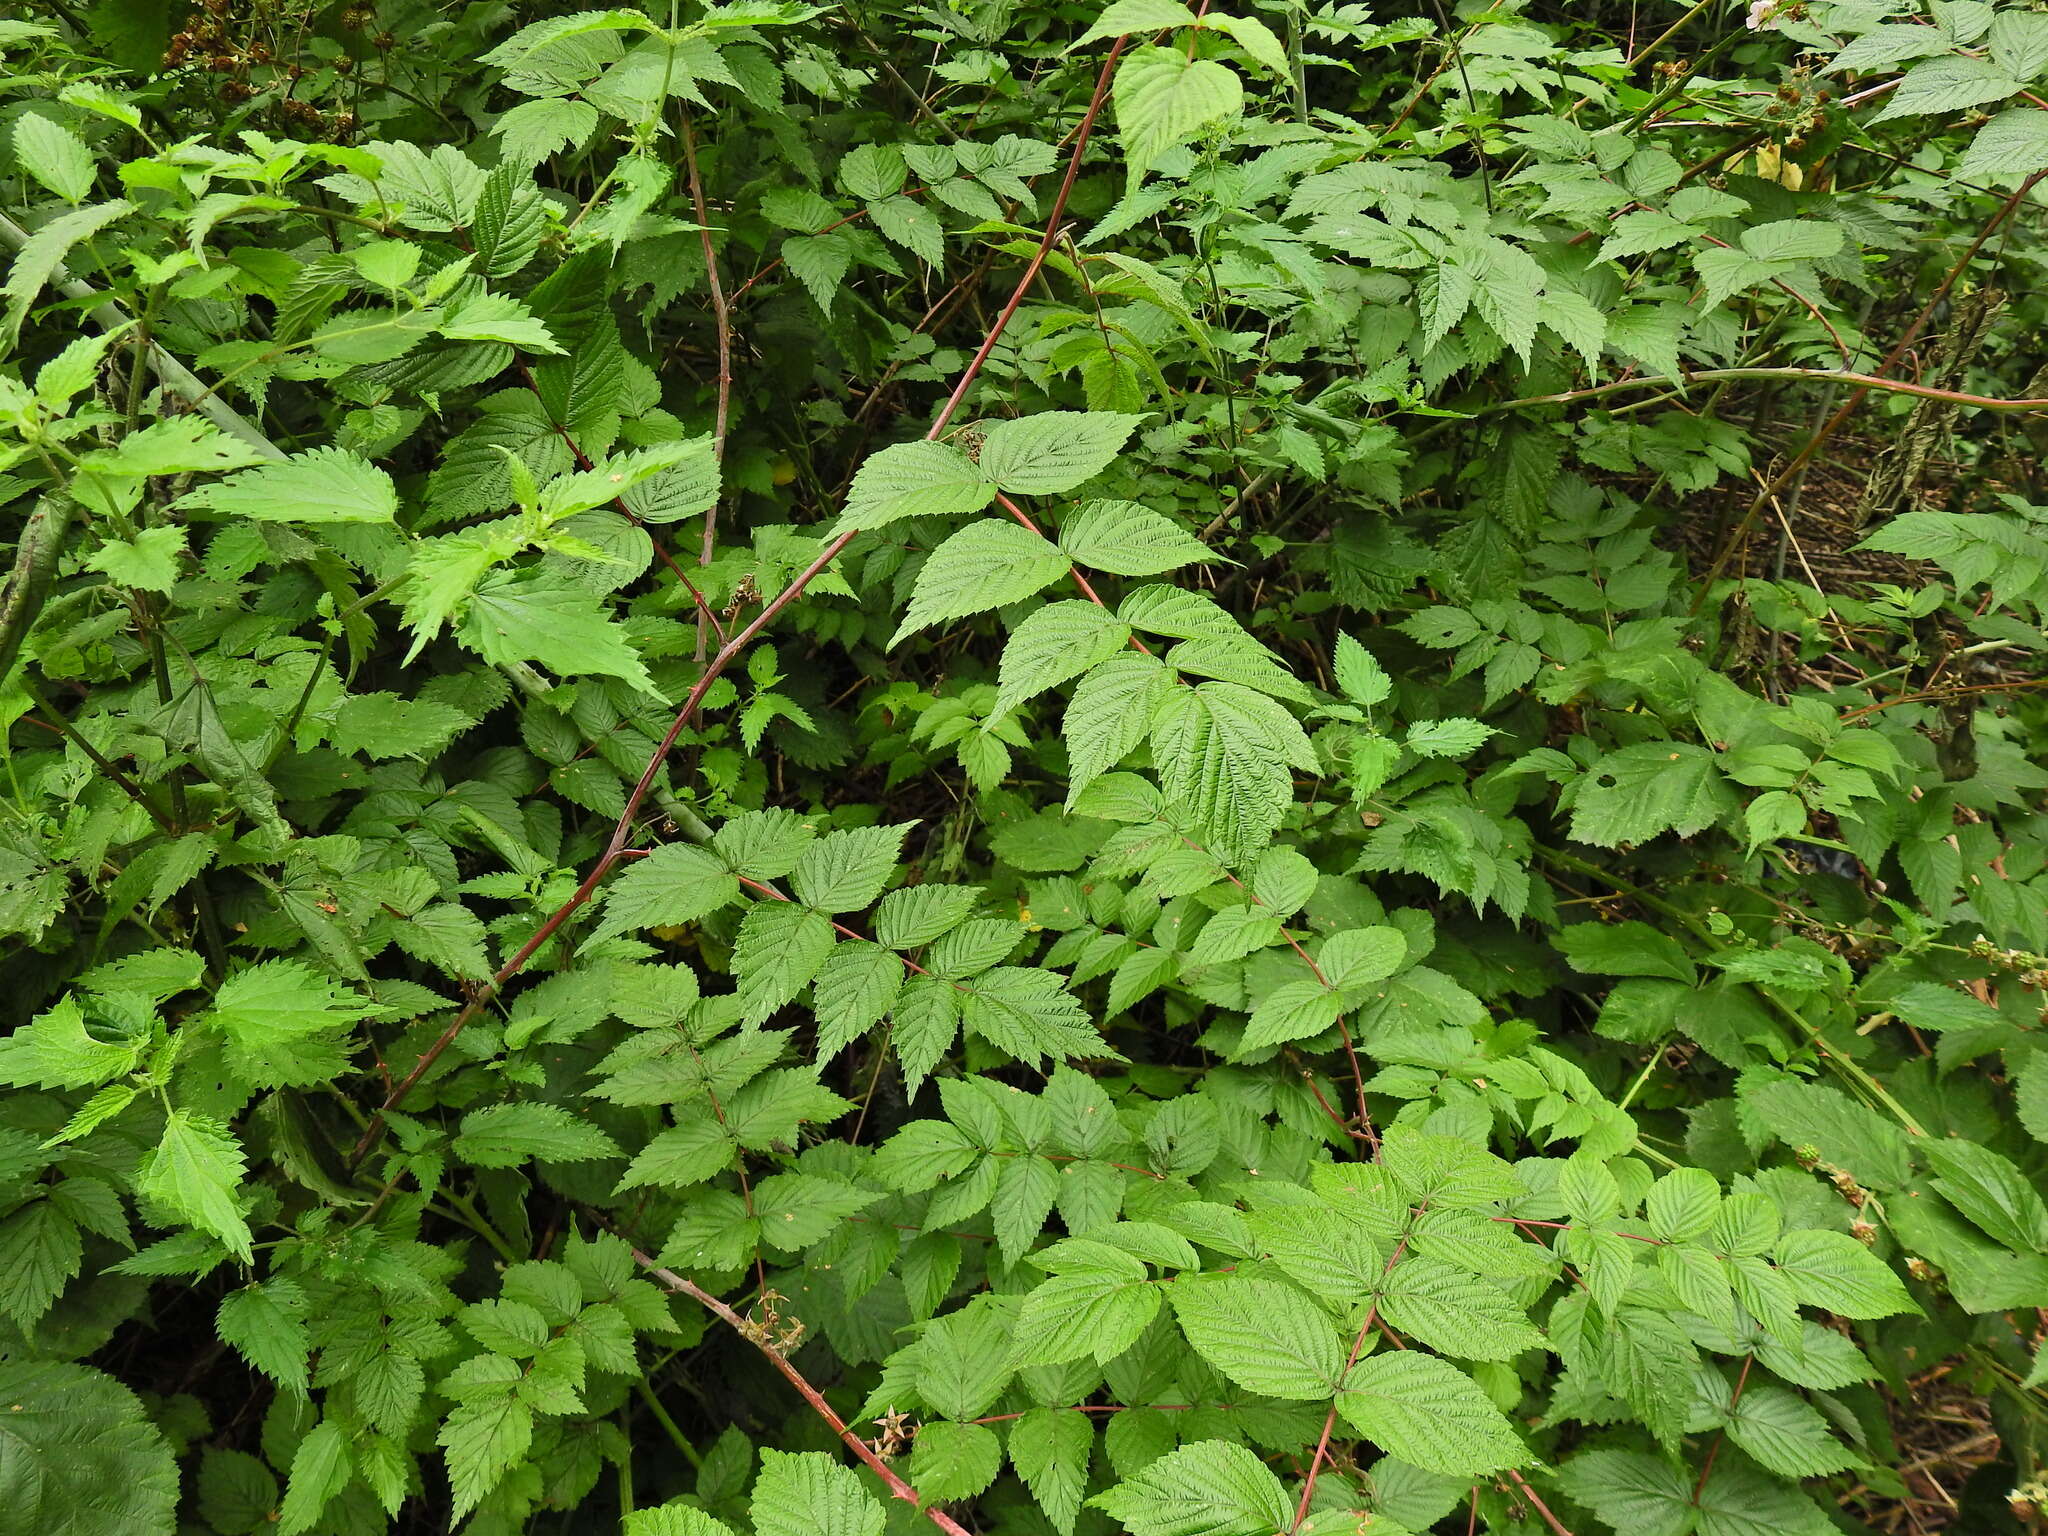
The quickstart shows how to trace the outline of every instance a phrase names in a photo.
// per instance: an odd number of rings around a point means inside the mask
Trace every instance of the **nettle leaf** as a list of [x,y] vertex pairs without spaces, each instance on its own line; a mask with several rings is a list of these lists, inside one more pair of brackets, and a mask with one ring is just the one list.
[[995,423],[987,428],[978,453],[979,470],[999,489],[1014,495],[1055,495],[1070,491],[1099,475],[1121,451],[1142,416],[1105,412],[1045,412]]
[[621,626],[608,619],[596,599],[586,592],[556,584],[543,577],[500,572],[487,577],[472,593],[456,633],[465,644],[493,663],[537,661],[563,676],[614,675],[650,693],[654,683]]
[[222,1298],[215,1321],[220,1335],[260,1371],[299,1397],[305,1397],[310,1380],[308,1368],[309,1333],[305,1317],[308,1303],[303,1288],[287,1277],[274,1277],[268,1281],[244,1287]]
[[226,1125],[210,1117],[183,1110],[172,1110],[155,1149],[137,1177],[137,1191],[196,1228],[216,1238],[247,1263],[253,1255],[252,1238],[237,1199],[246,1165],[241,1146]]
[[0,1419],[0,1459],[14,1516],[47,1536],[113,1536],[117,1533],[171,1531],[181,1485],[174,1451],[135,1395],[111,1376],[78,1364],[44,1361],[0,1361],[0,1399],[9,1409]]
[[927,558],[916,580],[909,608],[889,645],[893,647],[918,630],[1013,603],[1030,596],[1070,570],[1070,560],[1042,536],[1013,523],[991,518],[976,522],[954,533]]
[[836,535],[850,530],[879,528],[908,517],[961,515],[978,511],[994,500],[995,485],[962,449],[942,442],[916,441],[887,447],[867,458],[854,478],[843,511],[831,530]]
[[94,160],[85,142],[73,131],[39,112],[27,112],[15,119],[10,142],[16,162],[47,189],[70,204],[77,205],[90,196],[96,176]]
[[244,469],[219,482],[197,488],[181,499],[178,505],[231,517],[286,523],[391,523],[397,515],[398,497],[390,476],[384,471],[339,448],[317,448],[282,461]]
[[528,1161],[575,1162],[619,1157],[621,1151],[610,1136],[560,1106],[536,1103],[504,1103],[475,1110],[464,1117],[453,1147],[457,1155],[479,1167],[514,1168]]

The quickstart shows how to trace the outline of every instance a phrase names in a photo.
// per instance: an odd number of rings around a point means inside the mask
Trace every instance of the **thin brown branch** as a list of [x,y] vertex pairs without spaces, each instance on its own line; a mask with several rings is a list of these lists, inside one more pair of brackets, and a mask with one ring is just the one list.
[[642,1268],[673,1292],[688,1296],[751,1342],[852,1452],[880,1479],[893,1497],[917,1509],[946,1536],[971,1536],[968,1531],[944,1511],[926,1506],[920,1495],[862,1438],[845,1423],[813,1384],[755,1327],[718,1297],[700,1288],[683,1275],[663,1267],[636,1247],[632,1256]]
[[[604,852],[572,894],[465,1005],[372,1114],[348,1159],[351,1171],[360,1166],[384,1135],[390,1117],[459,1035],[591,897],[624,856],[639,811],[674,744],[696,714],[710,688],[744,649],[823,572],[859,533],[852,529],[830,540],[808,566],[760,610],[754,619],[717,649],[684,700],[629,795]],[[927,432],[926,440],[939,439],[1016,311],[1055,240],[1094,125],[1102,110],[1125,39],[1118,37],[1102,68],[1088,109],[1077,132],[1066,173],[1050,213],[1039,249],[1020,277],[1012,295]]]

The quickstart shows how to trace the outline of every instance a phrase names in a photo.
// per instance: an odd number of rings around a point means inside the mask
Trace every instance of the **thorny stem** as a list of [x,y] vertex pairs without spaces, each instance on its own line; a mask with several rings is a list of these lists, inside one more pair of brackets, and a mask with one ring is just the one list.
[[[1032,518],[1008,496],[998,491],[995,498],[1012,518],[1027,530],[1043,538],[1043,532]],[[1068,572],[1087,601],[1108,612],[1109,606],[1096,591],[1085,572],[1077,565],[1070,564]],[[1152,654],[1149,648],[1133,634],[1128,641],[1131,647],[1147,655]]]
[[1647,388],[1684,387],[1693,383],[1743,379],[1806,380],[1852,385],[1861,393],[1873,390],[1898,393],[1996,411],[2048,412],[2048,398],[2000,399],[1885,378],[1881,374],[1788,366],[1711,369],[1680,375],[1645,375],[1548,395],[1525,397],[1479,407],[1470,413],[1474,418],[1517,409],[1574,403],[1620,392]]
[[1537,1512],[1555,1536],[1572,1536],[1571,1532],[1559,1520],[1519,1473],[1512,1469],[1507,1469],[1506,1475],[1514,1484],[1523,1497]]
[[[1725,1425],[1710,1445],[1698,1479],[1693,1490],[1690,1503],[1697,1507],[1710,1477],[1725,1434]],[[1728,1412],[1732,1415],[1738,1405],[1755,1359],[1754,1354],[1745,1357],[1728,1405]]]
[[[696,714],[710,688],[752,640],[805,591],[859,533],[851,529],[830,540],[808,566],[710,657],[702,674],[690,690],[626,800],[604,852],[572,894],[467,1002],[372,1114],[348,1159],[350,1172],[359,1167],[385,1133],[389,1118],[460,1034],[590,898],[623,857],[639,811],[674,744]],[[1119,37],[1111,48],[1077,132],[1067,170],[1049,214],[1040,246],[1020,277],[1014,291],[926,433],[928,442],[942,435],[1022,301],[1054,243],[1094,125],[1105,102],[1125,38]]]
[[[1333,1400],[1308,1467],[1301,1496],[1286,1536],[1296,1536],[1308,1515],[1321,1467],[1325,1459],[1338,1414],[1337,1403]],[[1362,1324],[1352,1343],[1345,1362],[1343,1376],[1347,1376],[1376,1327],[1378,1298],[1377,1294],[1369,1304]],[[1382,1271],[1382,1284],[1404,1254],[1409,1239],[1404,1235],[1393,1251]]]
[[948,1536],[970,1536],[966,1529],[942,1510],[925,1506],[918,1492],[898,1475],[864,1439],[854,1433],[819,1392],[778,1349],[721,1299],[704,1290],[683,1275],[663,1267],[636,1246],[632,1257],[646,1272],[674,1292],[690,1297],[754,1345],[852,1452],[882,1481],[892,1497],[920,1510],[931,1523]]

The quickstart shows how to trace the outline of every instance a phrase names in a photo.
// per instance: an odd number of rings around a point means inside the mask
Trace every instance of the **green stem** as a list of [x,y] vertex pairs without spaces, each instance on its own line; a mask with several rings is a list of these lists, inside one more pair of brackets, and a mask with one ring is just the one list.
[[661,1426],[675,1446],[694,1469],[702,1470],[702,1457],[661,1403],[646,1379],[642,1378],[633,1382],[636,1393]]
[[[1863,1090],[1876,1103],[1886,1109],[1912,1136],[1927,1137],[1927,1131],[1903,1105],[1858,1063],[1844,1055],[1825,1039],[1820,1029],[1762,985],[1752,984],[1755,992],[1779,1017],[1796,1029],[1832,1068]],[[1705,925],[1690,913],[1588,861],[1550,848],[1539,849],[1540,856],[1560,867],[1601,880],[1634,901],[1677,920],[1712,950],[1723,948]]]

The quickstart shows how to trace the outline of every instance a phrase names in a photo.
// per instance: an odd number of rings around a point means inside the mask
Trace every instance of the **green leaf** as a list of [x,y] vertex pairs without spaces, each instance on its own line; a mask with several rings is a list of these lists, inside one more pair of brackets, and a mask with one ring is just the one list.
[[1691,984],[1698,973],[1686,951],[1675,939],[1639,921],[1630,920],[1618,923],[1580,922],[1569,924],[1552,935],[1552,941],[1576,970],[1594,975],[1665,977]]
[[253,1257],[252,1238],[236,1198],[246,1169],[241,1147],[227,1126],[215,1119],[180,1109],[171,1111],[159,1143],[137,1178],[137,1192],[157,1202],[193,1226],[219,1239],[246,1263]]
[[1866,1186],[1886,1191],[1904,1186],[1911,1174],[1911,1147],[1903,1131],[1891,1121],[1832,1088],[1803,1082],[1782,1081],[1763,1084],[1744,1095],[1741,1101],[1771,1133],[1796,1149],[1811,1146],[1828,1166],[1845,1169]]
[[821,1060],[832,1056],[887,1015],[897,998],[906,973],[898,957],[878,945],[846,940],[836,945],[813,980],[813,1007],[818,1023],[818,1055]]
[[1039,1407],[1029,1410],[1011,1426],[1007,1450],[1018,1474],[1047,1518],[1062,1536],[1072,1536],[1088,1478],[1088,1469],[1095,1433],[1087,1415],[1074,1411]]
[[8,1518],[36,1536],[142,1536],[172,1531],[179,1492],[179,1471],[171,1449],[134,1394],[110,1376],[78,1364],[14,1360],[0,1366],[0,1488],[6,1489]]
[[265,1282],[246,1286],[223,1297],[216,1314],[216,1327],[222,1339],[236,1348],[251,1365],[298,1397],[305,1397],[310,1380],[308,1365],[309,1335],[306,1319],[307,1299],[301,1286],[287,1277],[275,1277]]
[[904,839],[913,822],[830,833],[810,844],[797,860],[791,875],[791,888],[797,899],[827,914],[863,910],[874,902],[895,871]]
[[1739,241],[1743,250],[1758,260],[1778,262],[1821,259],[1839,253],[1845,242],[1845,233],[1841,226],[1818,220],[1790,219],[1755,226],[1743,231]]
[[1180,49],[1147,45],[1129,52],[1117,71],[1113,94],[1129,184],[1135,186],[1163,153],[1194,138],[1200,130],[1240,113],[1245,99],[1241,80],[1230,68],[1214,61],[1193,59]]
[[917,1433],[907,1473],[908,1480],[926,1500],[935,1502],[968,1499],[985,1490],[1000,1472],[1004,1457],[1003,1445],[990,1428],[977,1424],[940,1421],[923,1425]]
[[350,696],[336,708],[328,741],[338,753],[361,753],[377,761],[400,757],[425,760],[439,753],[454,737],[472,724],[471,717],[462,711],[427,699],[409,699],[387,692]]
[[2027,83],[2015,79],[1988,60],[1953,55],[1927,59],[1913,66],[1879,111],[1868,120],[1872,125],[1902,116],[1952,113],[2011,97]]
[[1470,718],[1448,718],[1412,724],[1407,730],[1404,743],[1408,749],[1423,757],[1457,759],[1469,755],[1497,732],[1492,728]]
[[789,1003],[818,972],[836,942],[830,920],[822,914],[792,903],[763,902],[754,906],[743,921],[733,949],[733,969],[740,979],[741,1016],[749,1023],[763,1023],[773,1012]]
[[1229,865],[1249,863],[1265,847],[1293,798],[1291,767],[1314,773],[1314,756],[1298,726],[1282,706],[1239,684],[1211,682],[1169,692],[1152,724],[1153,751],[1163,792],[1189,816],[1202,843]]
[[1374,656],[1349,634],[1339,632],[1334,655],[1334,674],[1339,687],[1352,702],[1368,709],[1385,701],[1391,695],[1393,683]]
[[103,1040],[90,1033],[76,997],[68,996],[0,1042],[0,1080],[16,1085],[63,1089],[95,1087],[132,1070],[146,1042],[143,1038],[117,1042]]
[[573,1162],[621,1157],[620,1149],[607,1134],[560,1106],[532,1102],[495,1104],[465,1114],[453,1145],[455,1155],[482,1168],[514,1168],[528,1161]]
[[1687,836],[1700,832],[1734,807],[1736,801],[1707,749],[1674,741],[1640,743],[1607,754],[1577,783],[1570,834],[1575,840],[1604,847],[1643,843],[1668,830]]
[[296,961],[276,960],[247,968],[229,977],[215,996],[211,1017],[228,1041],[228,1061],[239,1076],[259,1086],[308,1086],[334,1076],[342,1063],[313,1048],[317,1037],[349,1027],[371,1011],[371,1005],[354,993]]
[[632,1511],[626,1515],[621,1536],[733,1536],[731,1528],[695,1507],[679,1503]]
[[686,843],[669,843],[634,862],[611,885],[605,898],[602,920],[588,942],[593,945],[618,934],[637,929],[679,926],[697,921],[740,899],[740,886],[733,872],[711,851]]
[[499,572],[488,577],[474,590],[457,631],[458,638],[494,665],[535,660],[564,677],[595,674],[621,677],[642,691],[653,692],[655,687],[640,657],[628,642],[624,628],[608,619],[596,599],[586,592],[536,576]]
[[1129,755],[1145,740],[1158,707],[1172,686],[1171,673],[1157,657],[1136,652],[1120,652],[1092,668],[1074,690],[1064,717],[1063,731],[1069,756],[1069,788],[1065,806],[1071,810],[1088,784]]
[[1387,1273],[1380,1311],[1399,1332],[1445,1354],[1472,1360],[1508,1360],[1544,1341],[1498,1284],[1420,1255],[1408,1255]]
[[1255,1278],[1228,1276],[1212,1279],[1182,1279],[1169,1288],[1176,1316],[1193,1349],[1232,1381],[1260,1395],[1291,1400],[1327,1401],[1343,1374],[1344,1344],[1328,1314],[1292,1286]]
[[180,500],[179,506],[261,521],[297,523],[392,523],[398,510],[398,497],[390,476],[364,460],[337,448],[316,448],[281,461],[245,469],[221,481],[195,489]]
[[1698,1475],[1679,1464],[1640,1452],[1605,1449],[1581,1452],[1563,1467],[1558,1481],[1570,1497],[1593,1510],[1604,1523],[1629,1536],[1822,1536],[1836,1528],[1797,1490],[1782,1487],[1736,1458],[1721,1457],[1694,1493]]
[[37,112],[26,112],[15,119],[10,143],[17,164],[58,197],[75,206],[90,196],[96,178],[92,154],[82,139],[69,128]]
[[1401,930],[1383,924],[1347,930],[1329,936],[1319,951],[1316,959],[1327,983],[1354,1003],[1364,1001],[1364,992],[1397,973],[1408,957],[1408,942]]
[[1128,34],[1144,34],[1198,24],[1196,14],[1177,0],[1112,0],[1093,24],[1067,51],[1074,52],[1097,40]]
[[1915,1028],[1932,1032],[1977,1029],[1997,1026],[2004,1021],[1996,1009],[1976,998],[1955,988],[1935,983],[1915,983],[1901,989],[1891,1003],[1891,1011]]
[[1036,1065],[1043,1056],[1057,1061],[1085,1058],[1121,1059],[1107,1045],[1079,1001],[1066,990],[1059,975],[1044,970],[1018,966],[999,966],[960,986],[964,1025],[1021,1061]]
[[1983,1231],[2005,1246],[2021,1252],[2048,1253],[2048,1206],[2031,1183],[2010,1160],[1985,1147],[1962,1139],[1929,1139],[1921,1149],[1939,1175],[1932,1181],[1935,1189]]
[[1957,168],[1957,174],[1969,179],[2025,177],[2048,167],[2048,114],[2035,107],[2018,107],[2001,112],[1980,128],[1972,139]]
[[1532,1456],[1508,1422],[1470,1377],[1445,1361],[1415,1350],[1380,1353],[1358,1362],[1346,1376],[1338,1401],[1340,1413],[1359,1433],[1401,1459],[1429,1471],[1460,1477],[1481,1477],[1528,1462]]
[[979,471],[1000,489],[1015,495],[1058,495],[1072,490],[1104,471],[1122,449],[1141,416],[1116,413],[1052,411],[1001,421],[989,426],[979,451]]
[[1058,1272],[1025,1295],[1013,1336],[1011,1362],[1018,1366],[1051,1366],[1091,1356],[1103,1362],[1116,1357],[1139,1337],[1159,1310],[1162,1295],[1139,1260],[1109,1245],[1076,1238],[1063,1246]]
[[991,518],[972,523],[954,533],[927,558],[914,585],[912,598],[900,627],[890,641],[891,648],[920,629],[1022,600],[1068,572],[1071,561],[1041,536],[1014,523]]
[[879,528],[904,518],[924,516],[955,516],[979,511],[993,499],[996,488],[968,456],[952,444],[917,441],[886,447],[868,458],[853,479],[843,511],[831,529],[835,536],[850,530]]
[[509,1393],[457,1403],[442,1425],[436,1437],[445,1454],[452,1497],[453,1518],[459,1521],[478,1505],[529,1452],[533,1437],[533,1411],[523,1400]]
[[887,1521],[881,1505],[862,1485],[854,1472],[823,1453],[789,1454],[766,1448],[761,1453],[762,1470],[754,1488],[751,1514],[756,1536],[882,1536]]
[[1270,1536],[1293,1526],[1293,1511],[1283,1485],[1250,1448],[1229,1441],[1207,1440],[1173,1451],[1090,1501],[1127,1527],[1132,1536]]
[[82,1245],[78,1225],[60,1209],[53,1196],[31,1201],[0,1223],[0,1310],[25,1332],[32,1330],[79,1271],[82,1259]]
[[1727,1437],[1764,1468],[1788,1479],[1820,1477],[1865,1463],[1834,1438],[1818,1408],[1783,1388],[1763,1382],[1751,1387],[1727,1413]]
[[1098,605],[1080,600],[1064,600],[1032,609],[1012,632],[1001,656],[997,700],[991,712],[992,718],[1008,714],[1024,701],[1074,678],[1127,646],[1131,629]]
[[144,528],[130,541],[113,540],[103,545],[86,562],[88,568],[101,571],[119,585],[156,593],[169,593],[179,577],[179,561],[185,550],[185,531],[179,527]]
[[1246,1053],[1313,1036],[1331,1028],[1347,1009],[1342,995],[1313,978],[1297,978],[1273,988],[1261,998],[1252,1013],[1239,1044],[1239,1052]]
[[1083,503],[1060,525],[1059,545],[1078,565],[1126,576],[1147,576],[1217,559],[1200,541],[1163,515],[1130,501],[1096,500]]

